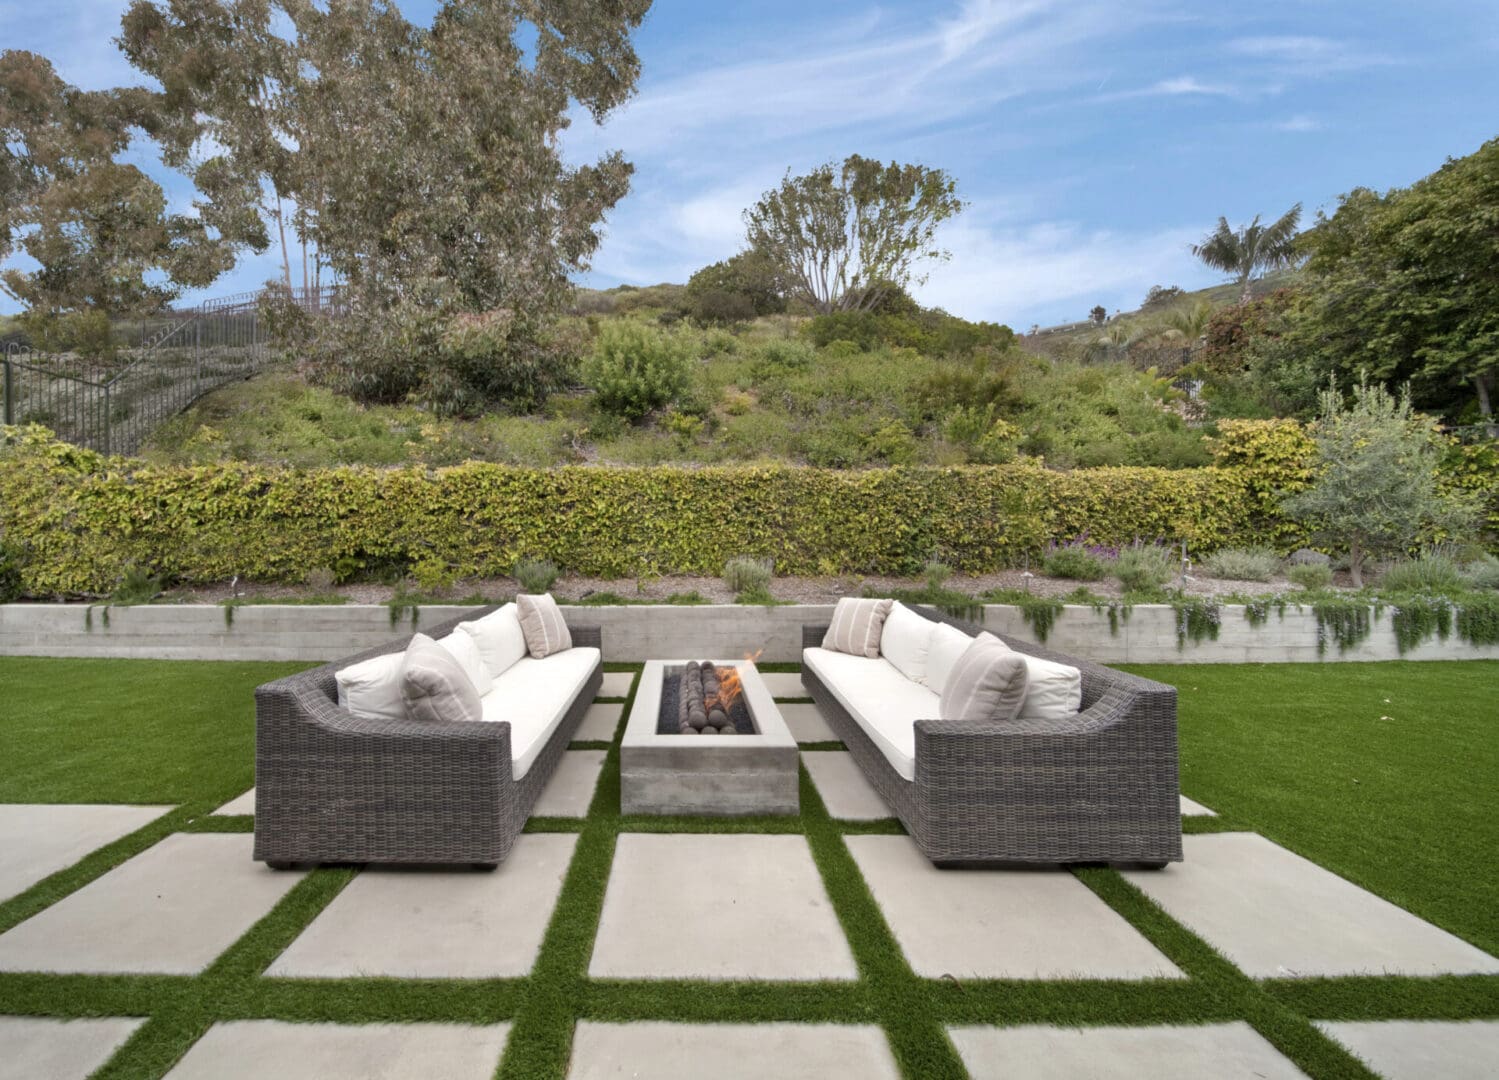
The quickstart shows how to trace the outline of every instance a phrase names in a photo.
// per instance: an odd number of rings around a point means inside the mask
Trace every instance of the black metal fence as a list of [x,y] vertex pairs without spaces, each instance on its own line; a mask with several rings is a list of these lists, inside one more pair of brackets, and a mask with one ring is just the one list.
[[[156,319],[149,335],[143,328],[140,344],[121,347],[113,364],[101,364],[70,353],[44,353],[19,344],[8,345],[0,359],[0,416],[6,424],[41,423],[64,440],[106,453],[130,455],[138,451],[156,427],[209,391],[256,373],[269,363],[273,353],[260,307],[261,293],[245,293],[207,301],[197,308]],[[329,290],[296,290],[293,300],[312,311],[333,312],[337,304]]]

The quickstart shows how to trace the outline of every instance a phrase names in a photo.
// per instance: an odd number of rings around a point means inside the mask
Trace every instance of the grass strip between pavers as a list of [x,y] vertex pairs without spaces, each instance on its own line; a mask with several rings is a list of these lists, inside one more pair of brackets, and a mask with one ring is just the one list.
[[[271,1019],[292,1022],[513,1022],[498,1077],[561,1079],[568,1070],[576,1021],[713,1023],[818,1022],[879,1025],[905,1077],[960,1077],[966,1074],[945,1029],[954,1025],[1110,1025],[1197,1024],[1244,1020],[1311,1077],[1363,1079],[1374,1075],[1308,1019],[1463,1019],[1499,1016],[1499,976],[1373,977],[1252,980],[1116,872],[1102,867],[1073,870],[1082,883],[1176,964],[1187,977],[1127,982],[1110,980],[925,979],[913,973],[845,842],[845,835],[903,834],[899,820],[837,821],[830,817],[805,767],[798,769],[802,813],[796,817],[719,818],[623,816],[620,811],[619,741],[639,680],[629,686],[612,740],[571,744],[607,753],[586,818],[532,818],[527,833],[578,833],[577,844],[531,976],[512,979],[295,979],[264,976],[267,968],[354,878],[355,868],[314,869],[200,976],[0,974],[0,1013],[57,1017],[132,1016],[148,1018],[95,1076],[110,1080],[158,1080],[216,1020]],[[619,835],[628,832],[803,834],[858,967],[857,980],[817,982],[589,979],[587,972]],[[248,832],[253,816],[211,816],[216,798],[183,805],[0,905],[0,933],[77,890],[173,832]],[[1253,827],[1220,810],[1219,816],[1184,818],[1187,834],[1249,830]],[[605,670],[639,672],[640,665],[610,663]],[[764,671],[798,671],[795,664],[773,664]]]

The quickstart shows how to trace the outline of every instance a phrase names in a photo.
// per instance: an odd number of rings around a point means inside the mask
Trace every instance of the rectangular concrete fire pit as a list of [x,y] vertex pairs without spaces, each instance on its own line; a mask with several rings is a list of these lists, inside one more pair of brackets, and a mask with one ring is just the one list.
[[679,677],[688,660],[647,660],[621,742],[621,810],[627,814],[738,816],[799,813],[798,748],[754,664],[748,661],[713,661],[719,668],[736,668],[741,681],[743,700],[752,722],[753,733],[693,735],[659,733],[664,679]]

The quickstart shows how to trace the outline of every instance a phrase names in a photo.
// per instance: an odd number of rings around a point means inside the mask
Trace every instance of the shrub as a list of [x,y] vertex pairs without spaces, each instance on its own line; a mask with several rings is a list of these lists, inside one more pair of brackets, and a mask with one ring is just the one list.
[[1378,585],[1381,592],[1404,593],[1417,593],[1451,595],[1462,592],[1465,584],[1461,570],[1456,561],[1445,555],[1437,553],[1426,553],[1415,559],[1402,560],[1389,567],[1379,579]]
[[758,381],[767,381],[790,374],[806,371],[812,367],[815,357],[813,349],[804,342],[779,338],[764,342],[759,348],[759,355],[751,367],[751,376]]
[[530,594],[541,594],[549,592],[559,575],[558,567],[550,560],[527,557],[519,560],[512,569],[512,576],[517,580],[523,592]]
[[1469,588],[1482,590],[1499,589],[1499,558],[1486,554],[1461,566],[1459,571],[1463,581]]
[[[736,321],[784,311],[786,307],[779,273],[770,261],[753,252],[742,252],[730,258],[700,269],[691,276],[686,287],[685,298],[689,311],[695,319],[703,322]],[[731,318],[714,311],[733,312]]]
[[140,566],[126,566],[125,571],[108,597],[112,603],[126,605],[147,603],[161,593],[162,585],[160,578]]
[[331,593],[336,582],[336,576],[330,567],[316,567],[308,572],[303,582],[314,594],[323,595]]
[[451,372],[462,385],[473,388],[487,401],[497,401],[528,412],[542,404],[550,394],[566,386],[574,372],[577,343],[568,341],[554,330],[543,330],[501,312],[477,316],[460,316],[447,327],[440,340],[441,369]]
[[934,557],[928,560],[923,569],[922,575],[928,591],[935,594],[943,590],[953,571],[951,566]]
[[857,355],[863,351],[855,342],[844,339],[837,339],[829,342],[820,349],[823,355],[831,359],[845,359]]
[[768,589],[773,573],[773,563],[771,559],[742,556],[737,556],[728,560],[724,566],[723,579],[728,588],[740,599],[747,595],[757,598],[768,594]]
[[1089,581],[1102,580],[1108,573],[1103,550],[1088,544],[1084,536],[1050,548],[1043,559],[1043,568],[1048,575],[1072,580]]
[[1143,544],[1138,542],[1121,550],[1113,568],[1113,574],[1126,592],[1143,593],[1155,593],[1161,591],[1176,576],[1180,565],[1172,551],[1157,544]]
[[1273,549],[1262,546],[1222,548],[1207,557],[1201,564],[1201,569],[1207,576],[1220,579],[1252,581],[1267,581],[1280,569],[1281,559]]
[[18,547],[9,543],[0,536],[0,603],[7,603],[21,598],[24,593],[22,583],[22,558]]
[[1332,583],[1333,573],[1329,566],[1320,564],[1301,564],[1291,566],[1287,572],[1288,579],[1294,584],[1309,591],[1316,591],[1325,589]]
[[710,288],[693,297],[690,317],[700,325],[717,325],[747,322],[753,319],[756,313],[753,302],[750,298],[741,294]]
[[[108,457],[56,441],[44,428],[0,428],[0,533],[26,554],[21,583],[29,595],[109,592],[128,564],[146,565],[176,581],[301,581],[310,567],[330,565],[342,580],[404,575],[418,562],[435,558],[465,578],[507,575],[520,557],[541,551],[580,575],[629,577],[646,561],[665,573],[717,574],[749,537],[788,574],[914,574],[934,551],[964,574],[994,571],[1040,555],[1048,539],[1090,533],[1097,543],[1116,544],[1137,536],[1161,536],[1207,549],[1250,542],[1243,482],[1234,471],[1120,468],[1064,473],[1029,464],[836,472],[779,465],[666,468],[569,467],[547,470],[478,462],[439,468],[288,468],[231,461],[185,467]],[[765,416],[757,409],[728,427]]]
[[649,412],[674,402],[686,389],[691,375],[692,361],[685,342],[681,338],[668,335],[637,322],[623,321],[602,327],[591,354],[584,365],[584,379],[594,388],[598,405],[603,410],[636,423]]
[[911,463],[915,458],[919,449],[914,433],[902,421],[891,419],[880,425],[865,441],[865,447],[872,458],[890,465],[902,465]]

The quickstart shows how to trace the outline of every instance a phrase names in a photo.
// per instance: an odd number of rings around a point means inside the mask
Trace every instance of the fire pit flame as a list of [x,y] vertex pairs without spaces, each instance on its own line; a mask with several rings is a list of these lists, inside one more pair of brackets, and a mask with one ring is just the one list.
[[731,667],[721,667],[717,669],[719,677],[719,688],[711,703],[710,707],[715,705],[728,713],[742,693],[741,678],[737,668]]

